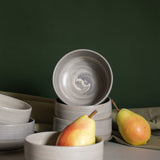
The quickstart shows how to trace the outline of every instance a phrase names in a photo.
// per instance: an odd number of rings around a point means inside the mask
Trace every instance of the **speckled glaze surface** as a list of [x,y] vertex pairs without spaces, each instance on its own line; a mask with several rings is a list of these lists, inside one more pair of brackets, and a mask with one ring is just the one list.
[[81,106],[73,106],[64,104],[63,102],[58,99],[56,99],[54,110],[56,111],[54,113],[56,117],[63,119],[70,120],[74,120],[78,118],[80,116],[86,114],[88,115],[95,110],[99,111],[94,115],[94,119],[97,120],[103,119],[110,118],[112,113],[112,106],[111,99],[109,98],[107,98],[106,101],[98,105]]
[[0,124],[20,124],[27,123],[29,121],[32,109],[31,105],[30,105],[27,103],[21,100],[8,96],[1,94],[0,95]]
[[58,132],[42,132],[40,133],[32,134],[25,139],[25,145],[24,149],[25,153],[25,160],[103,160],[103,156],[104,142],[102,141],[100,141],[92,145],[82,146],[71,147],[69,146],[55,146],[55,143],[57,138],[59,134]]
[[99,104],[105,100],[108,96],[111,90],[113,81],[113,74],[110,65],[106,59],[103,56],[96,52],[88,49],[80,49],[72,51],[71,51],[61,58],[55,67],[52,80],[54,89],[58,97],[65,103],[71,105],[77,105],[82,106]]
[[34,133],[34,127],[35,121],[33,119],[29,119],[31,120],[27,123],[23,124],[7,125],[0,125],[0,151],[5,150],[11,150],[15,149],[22,148],[24,144],[24,139],[29,135]]
[[[102,138],[102,139],[106,141],[111,137],[112,129],[112,118],[105,118],[107,119],[95,120],[96,124],[96,136],[98,136]],[[68,120],[59,118],[58,117],[54,117],[53,120],[53,130],[56,131],[61,131],[67,126],[73,122],[72,120]]]

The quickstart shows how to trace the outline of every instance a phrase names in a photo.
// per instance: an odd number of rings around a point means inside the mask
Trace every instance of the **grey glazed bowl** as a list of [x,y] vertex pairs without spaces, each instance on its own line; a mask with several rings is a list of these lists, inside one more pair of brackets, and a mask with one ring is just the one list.
[[5,150],[9,150],[22,148],[24,145],[24,141],[26,137],[30,134],[33,134],[34,132],[34,127],[35,121],[33,119],[29,119],[31,120],[27,123],[23,124],[7,125],[0,125],[0,151]]
[[[112,118],[105,118],[107,119],[95,120],[96,126],[96,135],[100,137],[105,141],[109,140],[111,136],[112,130]],[[68,120],[59,118],[58,117],[54,117],[53,120],[53,130],[56,131],[61,131],[67,126],[73,122],[72,120]]]
[[103,119],[111,117],[112,111],[112,106],[111,99],[109,98],[106,99],[105,102],[102,103],[97,105],[79,106],[69,105],[64,104],[62,101],[57,98],[55,102],[54,113],[56,117],[63,119],[70,120],[74,120],[78,118],[80,116],[86,114],[88,115],[95,110],[99,111],[94,115],[94,119],[97,120]]
[[65,103],[69,105],[77,105],[81,106],[88,105],[92,105],[99,104],[105,100],[108,96],[111,90],[113,81],[113,76],[111,68],[108,62],[103,56],[96,52],[91,50],[85,49],[79,49],[70,52],[61,58],[55,67],[53,74],[52,81],[54,89],[58,97]]
[[20,124],[27,123],[29,121],[31,113],[32,107],[27,103],[21,100],[8,96],[1,94],[0,95],[0,124]]
[[25,140],[25,146],[24,150],[25,154],[25,160],[103,160],[103,154],[104,142],[100,140],[96,143],[92,145],[82,146],[70,147],[72,146],[55,146],[55,143],[59,133],[57,132],[40,132],[42,133],[38,133],[27,136]]

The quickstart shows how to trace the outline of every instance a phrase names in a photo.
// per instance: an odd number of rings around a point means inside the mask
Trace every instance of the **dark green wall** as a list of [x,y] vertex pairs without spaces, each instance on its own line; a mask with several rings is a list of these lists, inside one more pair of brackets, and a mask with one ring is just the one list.
[[0,90],[36,95],[52,98],[56,98],[52,85],[52,73],[55,66],[59,59],[68,52],[75,49],[84,48],[95,50],[103,55],[109,62],[112,68],[114,75],[114,82],[110,97],[114,98],[117,103],[120,107],[135,107],[156,106],[160,105],[160,29],[160,2],[155,0],[126,1],[114,0],[44,0],[18,0],[7,0],[5,1],[0,1]]

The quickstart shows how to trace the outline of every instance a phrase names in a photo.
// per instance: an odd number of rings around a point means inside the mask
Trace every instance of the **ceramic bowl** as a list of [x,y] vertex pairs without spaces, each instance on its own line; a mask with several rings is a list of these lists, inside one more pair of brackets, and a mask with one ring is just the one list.
[[70,52],[61,58],[55,67],[53,74],[52,81],[54,89],[58,97],[65,103],[69,105],[77,105],[81,106],[88,105],[92,105],[99,104],[105,100],[108,96],[111,90],[113,81],[113,76],[112,71],[110,65],[106,59],[103,56],[96,52],[91,50],[85,49],[79,49]]
[[73,106],[64,104],[60,99],[56,99],[55,105],[54,108],[55,111],[54,112],[55,116],[62,119],[70,120],[74,120],[78,118],[80,116],[86,114],[88,115],[95,110],[99,111],[94,115],[94,119],[97,120],[108,118],[110,118],[112,114],[112,106],[111,99],[109,98],[107,98],[106,101],[98,105],[81,106]]
[[24,144],[24,140],[29,134],[33,134],[34,132],[34,127],[35,121],[33,119],[29,119],[31,120],[27,123],[23,124],[7,125],[0,125],[0,151],[3,150],[9,150],[22,148]]
[[[112,129],[112,118],[105,118],[107,119],[95,120],[96,124],[96,135],[100,137],[104,140],[106,141],[111,137]],[[54,117],[53,122],[53,130],[56,131],[61,131],[67,126],[73,122],[74,121],[62,119],[57,117]]]
[[8,96],[1,94],[0,95],[0,124],[20,124],[27,123],[29,121],[31,113],[32,107],[27,103],[21,100]]
[[39,133],[33,134],[26,137],[25,142],[24,153],[25,151],[25,159],[28,160],[103,160],[103,154],[104,142],[98,139],[97,137],[97,141],[96,143],[92,145],[80,146],[73,147],[69,146],[55,146],[55,143],[59,133],[57,132],[41,132]]

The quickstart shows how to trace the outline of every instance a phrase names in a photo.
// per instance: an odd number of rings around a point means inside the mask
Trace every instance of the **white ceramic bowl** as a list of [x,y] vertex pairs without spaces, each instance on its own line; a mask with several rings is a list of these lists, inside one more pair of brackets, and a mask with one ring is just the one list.
[[27,103],[21,100],[8,96],[1,94],[0,95],[0,124],[20,124],[27,123],[29,121],[31,113],[32,107]]
[[69,105],[77,105],[81,106],[88,105],[93,105],[102,103],[108,96],[111,90],[113,81],[113,74],[110,65],[106,59],[103,56],[96,52],[92,50],[86,49],[79,49],[70,52],[61,58],[55,67],[53,74],[52,82],[53,84],[54,89],[58,97],[65,103]]
[[55,110],[54,113],[56,117],[63,119],[70,120],[74,120],[78,118],[80,116],[86,114],[88,115],[95,110],[97,110],[98,111],[96,115],[94,115],[94,119],[97,120],[108,118],[110,118],[112,114],[112,103],[110,98],[107,98],[106,101],[98,105],[81,106],[73,106],[64,104],[63,102],[58,99],[56,99],[54,110]]
[[92,145],[80,146],[73,147],[69,146],[55,146],[55,143],[59,133],[57,132],[40,132],[42,133],[38,133],[27,136],[25,140],[25,149],[24,147],[25,155],[25,159],[28,160],[103,160],[103,154],[104,142],[102,141],[100,141]]
[[[96,136],[97,136],[101,137],[104,141],[108,141],[106,140],[110,139],[112,131],[112,118],[105,118],[107,119],[95,120],[96,126]],[[61,131],[67,126],[73,122],[72,120],[61,119],[57,117],[54,117],[53,122],[53,130],[56,131]]]
[[35,121],[33,119],[29,119],[31,120],[27,123],[23,124],[7,125],[0,125],[0,151],[3,150],[9,150],[22,148],[24,144],[24,141],[27,135],[35,133],[34,132],[34,127]]

